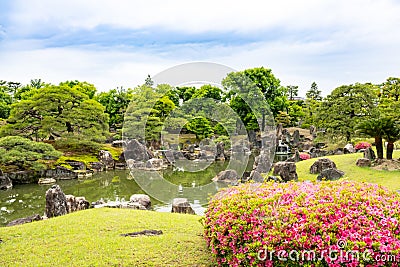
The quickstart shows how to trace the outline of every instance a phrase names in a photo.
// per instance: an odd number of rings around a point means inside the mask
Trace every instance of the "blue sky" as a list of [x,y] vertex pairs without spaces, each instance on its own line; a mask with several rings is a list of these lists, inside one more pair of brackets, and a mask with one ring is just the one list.
[[205,61],[223,64],[238,70],[261,66],[270,68],[283,85],[298,85],[302,96],[308,90],[312,82],[316,82],[325,95],[338,86],[358,82],[382,83],[389,76],[399,77],[400,53],[400,1],[344,0],[321,0],[241,1],[158,1],[154,0],[142,1],[65,0],[56,1],[46,0],[14,1],[0,0],[0,79],[28,83],[30,79],[39,78],[47,82],[57,83],[67,80],[76,79],[93,83],[102,91],[120,86],[133,87],[142,83],[148,74],[153,76],[169,67],[193,61]]

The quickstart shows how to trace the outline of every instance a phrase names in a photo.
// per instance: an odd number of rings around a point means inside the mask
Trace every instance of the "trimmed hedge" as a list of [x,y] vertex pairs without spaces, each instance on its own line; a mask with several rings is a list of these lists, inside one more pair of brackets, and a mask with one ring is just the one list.
[[[398,193],[389,191],[379,185],[344,181],[305,183],[285,183],[247,184],[222,190],[212,198],[205,216],[205,238],[217,260],[219,266],[398,266],[393,257],[400,261],[400,230],[399,226],[400,208],[400,198]],[[306,253],[312,251],[316,257]]]

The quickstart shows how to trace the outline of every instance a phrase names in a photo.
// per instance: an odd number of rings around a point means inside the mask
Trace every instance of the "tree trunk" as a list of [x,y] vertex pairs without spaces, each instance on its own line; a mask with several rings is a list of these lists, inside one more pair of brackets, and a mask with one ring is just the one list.
[[70,122],[66,122],[67,131],[68,133],[72,133],[73,132],[73,128]]
[[351,134],[348,130],[346,133],[346,139],[347,143],[350,143],[351,139]]
[[377,152],[377,158],[379,159],[383,159],[383,146],[382,137],[375,137],[375,144]]
[[388,142],[387,147],[386,154],[386,158],[389,160],[391,160],[393,155],[394,145],[394,143],[392,142]]

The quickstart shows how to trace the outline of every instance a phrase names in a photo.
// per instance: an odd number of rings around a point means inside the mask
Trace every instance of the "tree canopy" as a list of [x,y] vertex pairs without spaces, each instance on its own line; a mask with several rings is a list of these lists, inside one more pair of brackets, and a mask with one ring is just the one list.
[[2,130],[2,135],[22,135],[20,136],[35,138],[35,140],[44,140],[50,138],[59,137],[66,133],[71,134],[88,136],[92,139],[102,140],[108,131],[108,116],[104,112],[105,108],[99,103],[77,89],[77,88],[64,85],[57,86],[53,85],[49,85],[39,90],[26,100],[22,100],[13,104],[11,110],[7,125]]

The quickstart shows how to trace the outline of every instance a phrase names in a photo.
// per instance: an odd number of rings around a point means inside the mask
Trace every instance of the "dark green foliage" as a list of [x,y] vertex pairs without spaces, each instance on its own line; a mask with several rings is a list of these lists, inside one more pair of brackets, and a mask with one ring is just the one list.
[[213,130],[210,124],[209,120],[203,117],[199,116],[192,119],[185,125],[186,129],[195,134],[197,139],[202,139],[210,137],[213,135]]
[[42,160],[54,160],[60,157],[62,153],[57,151],[50,145],[45,143],[39,142],[35,142],[23,137],[15,136],[9,136],[7,137],[0,138],[0,164],[7,166],[13,165],[18,167],[19,170],[28,169],[40,170],[45,169],[46,166],[43,164]]
[[109,127],[111,128],[118,129],[122,128],[124,118],[124,114],[131,100],[132,96],[132,90],[130,89],[126,90],[121,88],[116,88],[118,89],[113,89],[107,92],[103,92],[97,95],[96,95],[95,99],[105,107],[105,111],[109,116]]
[[65,138],[65,137],[58,139],[54,142],[54,146],[57,150],[81,154],[86,154],[86,153],[90,154],[97,155],[98,153],[102,148],[101,144],[92,141],[88,139],[82,138],[82,139],[75,137],[71,137]]
[[76,87],[71,88],[65,85],[61,86],[50,85],[42,88],[26,100],[22,100],[12,105],[10,116],[8,120],[8,125],[2,127],[1,135],[18,135],[35,138],[35,140],[44,140],[48,138],[57,138],[66,134],[72,134],[80,136],[87,136],[93,140],[104,140],[108,130],[108,116],[104,112],[104,107],[99,103],[78,90]]

